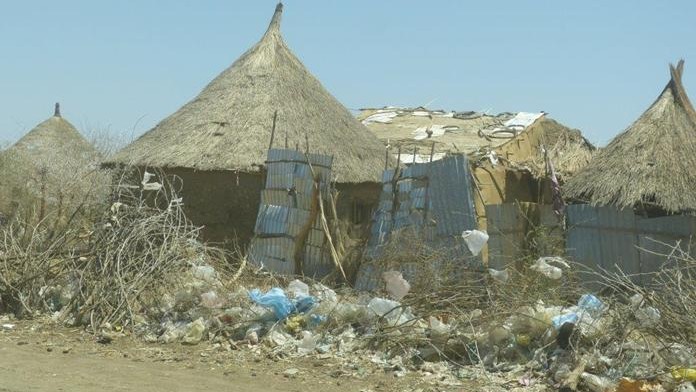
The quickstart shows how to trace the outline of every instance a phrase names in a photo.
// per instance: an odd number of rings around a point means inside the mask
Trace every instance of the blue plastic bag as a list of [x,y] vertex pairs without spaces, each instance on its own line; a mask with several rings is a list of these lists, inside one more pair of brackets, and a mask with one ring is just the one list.
[[296,311],[299,313],[304,313],[310,310],[315,304],[315,298],[311,296],[304,296],[299,299],[295,304]]
[[273,288],[263,295],[260,290],[254,289],[249,292],[249,296],[252,301],[259,305],[272,310],[277,320],[285,320],[289,315],[295,311],[296,307],[288,298],[282,289],[278,288]]
[[604,307],[603,302],[595,296],[591,294],[585,294],[581,296],[578,302],[578,306],[579,308],[592,314],[600,313]]
[[272,310],[277,320],[283,320],[293,313],[303,313],[309,311],[316,304],[316,299],[311,296],[306,296],[302,297],[294,303],[290,300],[281,288],[273,288],[263,295],[260,290],[254,289],[249,292],[249,296],[252,301],[259,305]]

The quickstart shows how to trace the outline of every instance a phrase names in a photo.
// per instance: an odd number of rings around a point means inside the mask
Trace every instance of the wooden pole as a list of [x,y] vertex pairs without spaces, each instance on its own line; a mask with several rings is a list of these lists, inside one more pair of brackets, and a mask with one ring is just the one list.
[[435,142],[433,141],[431,148],[430,156],[429,161],[431,163],[432,163],[434,155],[435,147]]
[[414,147],[413,154],[413,158],[412,163],[414,163],[415,165],[416,161],[417,147],[418,146]]
[[273,148],[272,147],[275,135],[276,128],[276,124],[278,111],[277,110],[274,112],[272,126],[272,131],[269,146],[269,150]]
[[284,145],[285,149],[288,149],[288,130],[286,126],[285,131],[285,141]]

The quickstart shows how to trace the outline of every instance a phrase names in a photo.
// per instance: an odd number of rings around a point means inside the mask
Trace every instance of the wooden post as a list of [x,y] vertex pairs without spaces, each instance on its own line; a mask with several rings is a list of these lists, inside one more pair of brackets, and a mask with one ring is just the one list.
[[385,171],[388,170],[389,146],[386,146],[385,151]]
[[434,154],[435,148],[435,142],[433,141],[431,148],[430,156],[429,161],[431,164],[433,161]]
[[397,170],[399,166],[401,161],[400,159],[401,155],[401,146],[398,147],[397,158]]
[[276,124],[278,111],[276,110],[274,113],[272,125],[272,131],[269,146],[269,150],[273,149],[272,148],[273,143],[276,129]]
[[284,145],[285,149],[288,149],[288,129],[286,126],[285,131],[285,141]]
[[417,147],[418,146],[415,146],[413,152],[413,159],[412,163],[414,163],[415,165],[416,161]]

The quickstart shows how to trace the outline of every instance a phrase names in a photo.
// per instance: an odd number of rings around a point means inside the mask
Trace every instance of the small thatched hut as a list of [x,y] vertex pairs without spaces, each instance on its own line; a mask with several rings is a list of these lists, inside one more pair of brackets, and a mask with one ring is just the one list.
[[696,125],[696,113],[681,82],[684,60],[675,67],[670,65],[671,79],[657,99],[633,124],[615,138],[593,158],[587,166],[575,175],[565,187],[566,197],[596,205],[612,205],[620,209],[633,208],[640,214],[657,215],[696,211]]
[[[263,38],[209,84],[199,95],[114,156],[112,163],[146,167],[157,167],[182,178],[184,201],[188,215],[195,223],[204,225],[204,235],[208,240],[222,241],[236,237],[244,245],[253,233],[264,177],[266,155],[270,145],[281,148],[285,146],[334,156],[333,170],[338,188],[342,195],[339,200],[339,215],[350,217],[351,211],[369,208],[380,197],[378,181],[384,164],[384,146],[332,96],[289,49],[280,32],[282,4],[278,4],[269,26]],[[365,221],[356,223],[369,223],[369,214],[356,213]]]
[[83,137],[77,129],[67,120],[62,117],[60,111],[60,104],[56,102],[53,116],[39,124],[9,148],[6,152],[21,154],[30,159],[37,164],[48,164],[52,161],[62,161],[69,157],[81,157],[87,160],[93,160],[97,152],[93,145]]
[[73,125],[61,116],[60,105],[56,102],[53,116],[38,125],[0,155],[0,213],[13,214],[19,211],[24,214],[35,214],[40,221],[53,209],[57,210],[59,216],[71,202],[73,198],[78,198],[81,190],[88,192],[92,179],[88,174],[96,169],[99,153],[91,143],[87,141]]

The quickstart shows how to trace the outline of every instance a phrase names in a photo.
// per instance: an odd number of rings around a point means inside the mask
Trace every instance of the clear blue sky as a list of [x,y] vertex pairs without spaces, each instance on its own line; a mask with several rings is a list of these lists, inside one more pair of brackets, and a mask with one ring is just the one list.
[[[668,79],[668,63],[686,59],[684,82],[696,102],[696,0],[655,1],[641,0],[530,1],[286,0],[282,29],[287,42],[304,63],[340,101],[350,108],[391,105],[415,106],[430,103],[430,107],[459,110],[530,111],[544,110],[566,125],[581,129],[591,141],[602,144],[629,125],[654,100]],[[50,0],[20,1],[0,0],[0,141],[11,142],[52,114],[54,101],[61,101],[64,115],[82,131],[103,130],[128,138],[140,135],[196,95],[204,86],[262,36],[276,4],[274,0],[237,1],[131,0]]]

